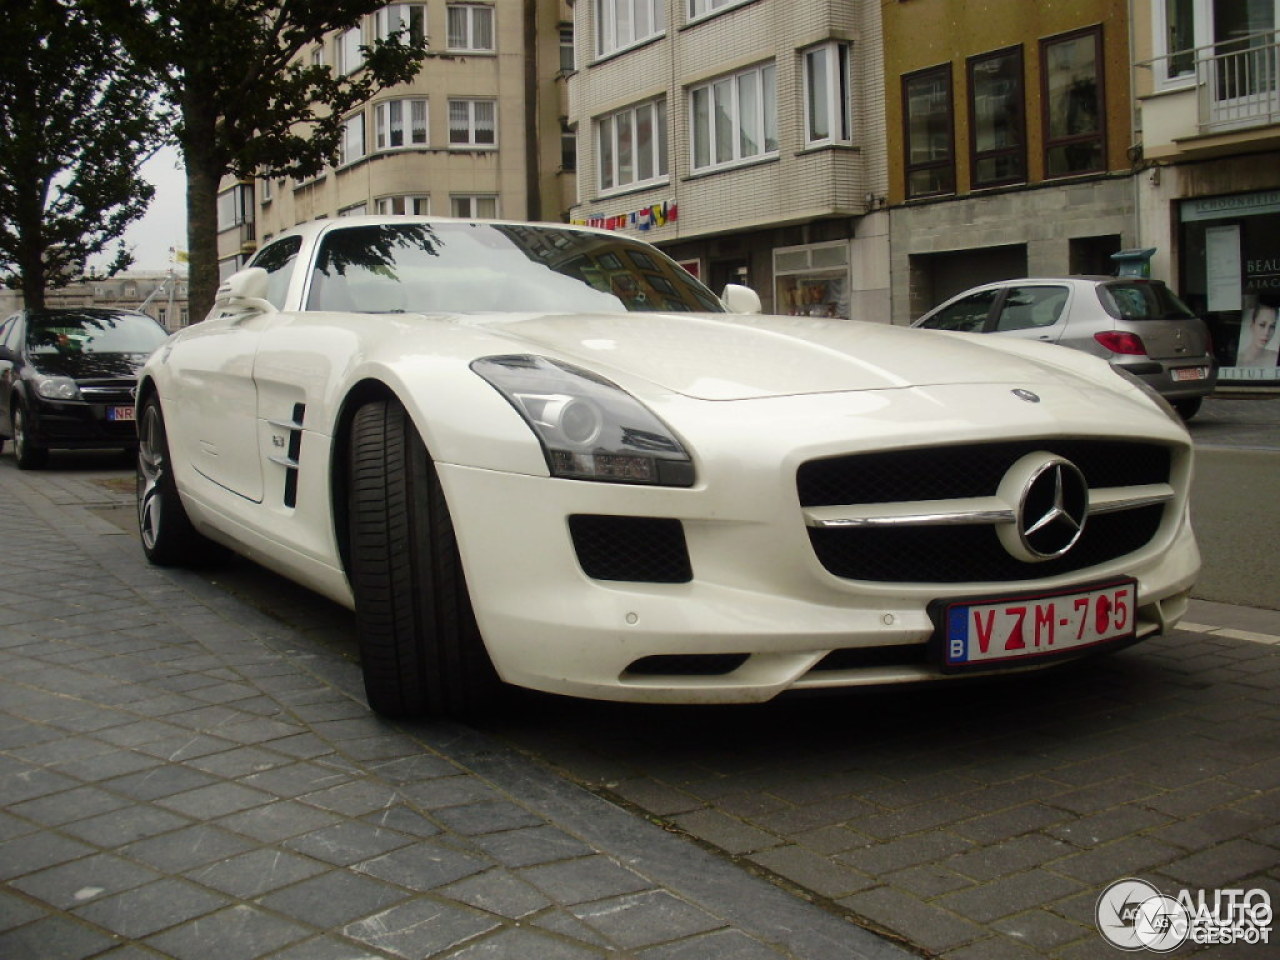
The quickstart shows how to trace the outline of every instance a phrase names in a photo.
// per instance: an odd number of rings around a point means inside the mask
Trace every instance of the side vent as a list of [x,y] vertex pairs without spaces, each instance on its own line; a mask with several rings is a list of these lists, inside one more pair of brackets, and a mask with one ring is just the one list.
[[271,462],[281,465],[285,468],[283,502],[286,507],[292,508],[296,506],[298,475],[305,408],[304,404],[298,403],[293,405],[292,420],[287,422],[274,420],[269,421],[270,425],[286,431],[288,438],[286,455],[274,455],[269,458]]

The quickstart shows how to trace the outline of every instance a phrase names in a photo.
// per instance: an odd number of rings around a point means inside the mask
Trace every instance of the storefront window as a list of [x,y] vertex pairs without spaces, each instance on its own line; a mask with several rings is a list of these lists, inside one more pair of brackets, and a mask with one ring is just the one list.
[[776,249],[774,253],[774,271],[776,287],[776,309],[780,314],[850,319],[849,247],[847,242],[841,242]]
[[1220,381],[1280,384],[1280,368],[1277,361],[1280,344],[1277,315],[1280,304],[1280,189],[1249,194],[1199,198],[1183,201],[1180,208],[1183,292],[1188,304],[1207,320],[1221,367]]

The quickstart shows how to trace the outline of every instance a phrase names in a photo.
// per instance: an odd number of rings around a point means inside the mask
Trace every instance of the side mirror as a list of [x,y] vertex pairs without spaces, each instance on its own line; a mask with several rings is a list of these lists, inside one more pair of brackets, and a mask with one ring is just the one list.
[[266,299],[268,288],[268,274],[265,269],[258,267],[248,267],[233,274],[218,288],[215,300],[215,307],[230,308],[248,308],[263,312],[276,312],[276,307]]
[[0,346],[0,362],[15,362],[15,357],[11,349],[6,346]]
[[721,297],[721,301],[729,312],[737,314],[759,314],[762,309],[760,297],[754,290],[747,286],[732,284],[727,284]]

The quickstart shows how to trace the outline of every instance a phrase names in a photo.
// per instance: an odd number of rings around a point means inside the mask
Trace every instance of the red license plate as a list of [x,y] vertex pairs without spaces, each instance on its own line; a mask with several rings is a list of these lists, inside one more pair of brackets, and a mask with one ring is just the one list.
[[1208,370],[1204,367],[1196,367],[1192,368],[1177,368],[1172,371],[1172,376],[1175,381],[1193,381],[1206,379],[1208,375]]
[[111,406],[107,408],[107,419],[111,421],[135,421],[135,406]]
[[1006,598],[972,598],[938,604],[942,669],[950,672],[1014,665],[1132,638],[1135,634],[1137,587],[1132,578],[1099,585],[1076,588],[1070,591],[1016,595]]

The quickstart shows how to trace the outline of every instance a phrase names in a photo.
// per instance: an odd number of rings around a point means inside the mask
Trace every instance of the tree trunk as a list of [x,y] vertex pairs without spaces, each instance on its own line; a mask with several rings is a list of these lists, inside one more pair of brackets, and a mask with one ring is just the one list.
[[225,171],[215,146],[216,117],[204,107],[208,101],[190,89],[184,99],[181,143],[186,173],[187,235],[189,263],[188,291],[190,323],[202,321],[212,307],[219,284],[217,202],[219,186]]

